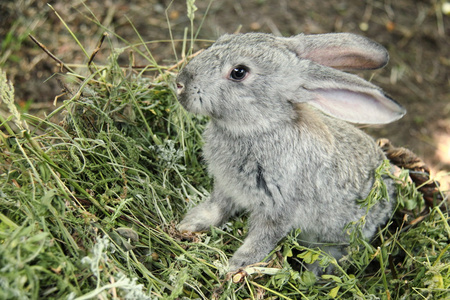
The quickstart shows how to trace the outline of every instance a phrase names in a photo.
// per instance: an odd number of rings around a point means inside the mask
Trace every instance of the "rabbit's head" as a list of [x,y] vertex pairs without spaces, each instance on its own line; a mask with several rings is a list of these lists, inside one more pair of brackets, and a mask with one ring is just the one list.
[[372,41],[358,35],[343,33],[312,35],[299,35],[286,38],[260,33],[223,35],[209,48],[190,61],[177,77],[177,92],[179,101],[188,111],[209,116],[216,123],[228,129],[243,131],[264,130],[280,122],[292,121],[297,118],[295,107],[297,103],[309,103],[327,114],[353,123],[376,124],[388,123],[398,119],[404,115],[405,111],[402,107],[383,93],[381,89],[359,77],[340,70],[353,70],[376,69],[384,66],[388,60],[388,54],[384,47]]

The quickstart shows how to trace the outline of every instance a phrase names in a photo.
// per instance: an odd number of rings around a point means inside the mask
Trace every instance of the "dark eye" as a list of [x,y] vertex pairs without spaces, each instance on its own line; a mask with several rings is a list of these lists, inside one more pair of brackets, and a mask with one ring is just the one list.
[[232,79],[234,81],[241,81],[246,78],[247,75],[249,71],[248,67],[241,65],[239,65],[232,69],[230,73],[230,79]]

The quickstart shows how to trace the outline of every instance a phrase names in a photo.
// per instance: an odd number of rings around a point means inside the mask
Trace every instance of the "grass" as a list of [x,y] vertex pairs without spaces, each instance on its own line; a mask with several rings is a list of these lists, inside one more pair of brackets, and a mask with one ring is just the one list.
[[[350,253],[340,264],[318,250],[302,247],[297,240],[298,230],[291,232],[272,252],[269,266],[247,268],[248,277],[237,274],[232,277],[226,275],[227,260],[239,246],[246,233],[245,216],[238,217],[221,228],[212,228],[210,233],[181,236],[174,227],[189,208],[207,197],[212,185],[201,159],[202,133],[207,120],[187,113],[179,106],[170,87],[176,74],[159,65],[155,66],[151,54],[131,44],[127,49],[145,56],[159,74],[155,80],[129,68],[121,68],[117,62],[120,51],[112,46],[108,65],[93,65],[84,72],[64,74],[69,99],[43,119],[17,111],[14,101],[14,89],[2,71],[0,76],[1,106],[10,112],[7,116],[0,115],[0,233],[0,299],[264,299],[450,299],[450,228],[446,202],[431,209],[423,219],[419,214],[423,199],[404,171],[398,176],[399,192],[397,213],[370,244],[358,237],[358,226],[353,226]],[[309,272],[299,270],[300,260],[338,265],[336,273],[317,279]],[[369,205],[383,192],[381,185],[364,204]]]

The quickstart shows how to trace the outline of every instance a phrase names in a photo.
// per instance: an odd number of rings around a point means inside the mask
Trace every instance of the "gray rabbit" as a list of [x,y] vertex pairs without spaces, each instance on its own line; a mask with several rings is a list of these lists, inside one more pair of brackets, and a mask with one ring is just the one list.
[[[346,73],[341,70],[361,70],[382,68],[390,58],[384,47],[359,35],[340,33],[281,37],[260,33],[223,35],[212,46],[190,61],[176,78],[178,101],[190,112],[210,116],[210,121],[205,132],[204,157],[214,181],[214,188],[209,199],[190,210],[177,228],[182,232],[207,231],[211,225],[219,226],[237,212],[244,211],[249,213],[249,234],[229,262],[230,271],[261,261],[291,229],[301,228],[301,241],[308,246],[319,247],[339,260],[345,253],[345,246],[350,240],[343,227],[367,213],[367,209],[360,206],[356,200],[366,198],[374,182],[374,171],[385,159],[383,152],[368,135],[348,123],[385,124],[401,118],[406,111],[400,105],[384,94],[381,89],[353,74]],[[384,200],[376,204],[368,213],[363,233],[366,238],[371,238],[379,225],[387,221],[395,205],[393,182],[387,177],[386,182],[391,194],[390,201]],[[317,274],[322,272],[317,264],[311,270]]]

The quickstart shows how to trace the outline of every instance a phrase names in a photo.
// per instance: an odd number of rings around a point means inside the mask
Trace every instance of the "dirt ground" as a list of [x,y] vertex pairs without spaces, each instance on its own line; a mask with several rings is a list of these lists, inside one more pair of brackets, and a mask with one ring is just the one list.
[[[214,1],[197,1],[194,25],[197,30],[202,22],[195,50],[208,45],[205,40],[213,40],[224,33],[258,31],[287,36],[303,32],[309,34],[332,32],[352,32],[366,36],[384,45],[389,51],[391,59],[387,67],[379,71],[360,74],[382,88],[408,110],[408,114],[397,122],[378,128],[367,128],[374,137],[386,137],[399,146],[407,147],[415,152],[431,165],[434,172],[450,170],[450,23],[449,1],[444,0],[330,0],[326,1],[304,0],[249,0],[245,1],[218,0]],[[160,65],[173,65],[180,56],[181,43],[175,44],[178,52],[176,57],[169,42],[171,29],[174,40],[183,39],[185,28],[191,26],[186,14],[186,1],[146,0],[111,0],[71,1],[49,1],[51,7],[44,1],[30,0],[0,2],[0,65],[15,85],[16,97],[21,109],[35,114],[52,110],[54,97],[62,91],[57,76],[52,75],[59,70],[55,62],[27,37],[30,32],[50,51],[67,64],[83,69],[88,59],[72,37],[62,21],[73,31],[88,53],[92,52],[106,28],[132,43],[139,43],[138,32],[144,41],[162,41],[148,45]],[[106,43],[95,59],[96,64],[105,63],[111,49]],[[124,42],[110,34],[112,44],[117,47],[125,47]],[[129,65],[129,50],[125,50],[121,57],[123,65]],[[147,61],[136,55],[134,65],[146,65]],[[95,23],[103,24],[104,29]]]

